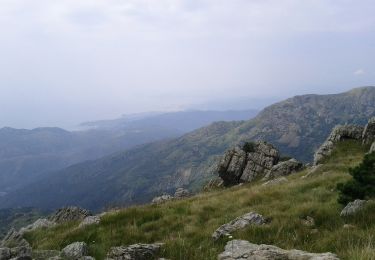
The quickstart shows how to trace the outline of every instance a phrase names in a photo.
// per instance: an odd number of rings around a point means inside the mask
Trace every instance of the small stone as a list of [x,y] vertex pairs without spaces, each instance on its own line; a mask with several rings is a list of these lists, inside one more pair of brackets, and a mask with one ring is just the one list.
[[107,255],[107,259],[120,260],[144,260],[157,259],[157,255],[159,254],[160,250],[160,249],[163,244],[159,243],[154,243],[156,244],[136,244],[128,246],[114,247],[111,248]]
[[150,203],[155,204],[159,204],[163,203],[167,201],[173,200],[173,197],[169,195],[166,194],[164,195],[153,198],[152,202]]
[[367,203],[367,201],[365,200],[356,200],[353,202],[349,202],[345,208],[341,211],[340,216],[342,217],[346,217],[354,215],[363,209]]
[[343,227],[345,229],[352,229],[356,228],[356,226],[349,224],[344,224]]
[[261,215],[257,213],[251,212],[250,213],[244,214],[244,215],[233,220],[232,221],[221,226],[212,234],[212,239],[217,240],[221,237],[226,236],[230,236],[232,232],[242,229],[250,225],[262,225],[266,223],[267,222],[265,218]]
[[87,255],[88,253],[88,248],[86,243],[84,242],[76,242],[71,244],[70,244],[63,249],[62,250],[62,256],[72,260],[74,259],[78,259]]
[[185,198],[190,196],[190,192],[186,189],[182,188],[178,188],[175,193],[174,196],[176,199],[180,199]]
[[303,225],[306,226],[311,227],[315,226],[315,222],[314,218],[313,218],[309,216],[305,217],[307,218],[301,220]]

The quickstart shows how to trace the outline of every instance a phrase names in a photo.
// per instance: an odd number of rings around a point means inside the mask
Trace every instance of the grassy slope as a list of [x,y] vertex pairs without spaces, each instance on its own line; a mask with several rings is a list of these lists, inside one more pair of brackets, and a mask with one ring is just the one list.
[[[329,251],[337,253],[342,259],[375,259],[375,238],[370,234],[375,234],[375,205],[370,206],[369,210],[346,222],[356,225],[355,229],[343,229],[344,221],[339,216],[341,206],[336,202],[337,194],[335,190],[336,184],[349,178],[347,171],[348,167],[358,164],[364,155],[365,149],[355,142],[348,141],[339,145],[332,156],[320,170],[314,176],[304,179],[300,178],[307,172],[302,172],[289,177],[290,181],[282,185],[270,187],[263,187],[259,185],[245,185],[225,190],[214,191],[200,194],[190,199],[170,202],[159,206],[153,205],[134,207],[106,215],[100,225],[88,227],[84,229],[77,229],[78,223],[72,223],[49,230],[43,230],[28,234],[27,238],[34,248],[45,249],[60,249],[71,242],[80,241],[86,241],[90,247],[90,253],[98,259],[103,259],[110,246],[126,245],[141,242],[166,242],[162,255],[171,259],[216,259],[219,252],[223,251],[226,239],[214,243],[211,239],[211,234],[219,226],[240,215],[250,211],[255,211],[273,219],[271,223],[261,227],[250,227],[242,231],[234,233],[233,237],[237,239],[245,239],[255,243],[273,244],[285,248],[295,248],[315,252],[322,252]],[[316,223],[316,227],[307,227],[302,224],[300,219],[309,215],[314,218]],[[311,229],[318,229],[318,233],[313,233]]]

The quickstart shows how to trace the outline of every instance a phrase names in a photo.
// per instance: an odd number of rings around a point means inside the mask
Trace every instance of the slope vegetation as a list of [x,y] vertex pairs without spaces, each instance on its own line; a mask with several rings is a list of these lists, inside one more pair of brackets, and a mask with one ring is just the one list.
[[[102,260],[110,247],[138,243],[165,242],[161,256],[171,259],[216,259],[218,254],[222,251],[227,238],[214,242],[210,236],[219,226],[247,212],[255,211],[271,219],[270,223],[263,226],[252,226],[233,234],[233,239],[244,239],[256,243],[272,244],[287,249],[295,248],[313,252],[323,252],[330,251],[338,254],[341,259],[375,259],[374,239],[375,225],[373,220],[375,216],[375,205],[370,205],[368,210],[351,219],[342,219],[339,215],[341,207],[337,202],[336,184],[350,178],[347,170],[360,162],[368,148],[355,141],[346,141],[339,144],[321,168],[307,178],[302,178],[308,170],[289,176],[287,183],[273,186],[264,186],[257,184],[236,187],[199,194],[187,200],[174,201],[159,205],[149,205],[134,207],[107,214],[100,224],[77,230],[78,223],[70,223],[47,230],[41,230],[28,234],[27,238],[35,249],[60,249],[74,241],[84,241],[89,244],[90,254]],[[313,226],[305,226],[302,221],[308,216],[316,220]],[[345,223],[353,225],[349,230],[343,227]]]

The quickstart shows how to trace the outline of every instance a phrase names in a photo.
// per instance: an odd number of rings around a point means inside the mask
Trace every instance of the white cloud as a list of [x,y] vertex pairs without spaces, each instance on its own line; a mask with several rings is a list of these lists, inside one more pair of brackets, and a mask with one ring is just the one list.
[[364,75],[366,72],[362,69],[356,69],[358,70],[354,71],[354,75],[359,76]]

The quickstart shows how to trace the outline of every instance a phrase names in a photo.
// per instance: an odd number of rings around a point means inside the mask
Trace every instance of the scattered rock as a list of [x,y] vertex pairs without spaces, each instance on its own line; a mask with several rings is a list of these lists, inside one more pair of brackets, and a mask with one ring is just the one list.
[[228,236],[233,232],[237,230],[245,228],[246,226],[253,225],[262,225],[266,223],[267,222],[265,218],[261,215],[253,212],[250,212],[227,223],[221,226],[212,234],[212,238],[215,240],[219,239],[219,238],[224,236]]
[[182,188],[178,188],[175,193],[174,196],[174,198],[178,199],[185,198],[190,196],[190,192],[186,189]]
[[60,224],[61,223],[73,221],[81,221],[87,217],[87,216],[91,216],[91,213],[87,210],[77,207],[65,207],[60,209],[55,213],[51,216],[49,218],[50,221]]
[[306,226],[311,227],[315,226],[315,222],[314,218],[313,218],[309,216],[307,216],[307,217],[301,220],[303,225]]
[[157,255],[159,254],[160,250],[160,249],[163,244],[159,243],[154,243],[156,244],[136,244],[128,246],[114,247],[111,248],[107,255],[108,259],[119,260],[146,260],[157,259]]
[[346,217],[354,215],[358,212],[362,210],[365,206],[368,201],[364,200],[356,200],[353,202],[349,202],[341,212],[340,215],[342,217]]
[[3,239],[0,243],[0,247],[6,247],[10,248],[19,247],[30,247],[29,243],[24,239],[22,234],[14,229],[11,229]]
[[32,250],[30,246],[22,246],[18,247],[14,247],[10,249],[11,253],[11,259],[32,259]]
[[74,260],[79,259],[82,257],[86,256],[88,253],[88,248],[86,243],[84,242],[76,242],[69,245],[62,249],[61,255],[66,258]]
[[100,216],[89,216],[85,218],[79,225],[80,228],[90,225],[99,224],[101,219],[100,220]]
[[244,260],[248,259],[249,260],[273,260],[277,259],[282,260],[333,260],[340,260],[335,254],[329,253],[318,253],[320,254],[310,253],[298,250],[285,250],[275,246],[269,245],[256,245],[244,240],[233,240],[229,241],[225,247],[225,251],[218,256],[218,260],[233,260],[237,259]]
[[264,179],[267,180],[274,179],[280,177],[287,176],[291,174],[299,171],[303,169],[304,165],[300,162],[293,158],[290,160],[278,163],[278,164],[273,166],[270,171],[265,177]]
[[347,139],[361,140],[364,128],[360,126],[352,125],[337,125],[332,131],[330,135],[327,139],[317,151],[314,156],[314,165],[316,165],[322,162],[326,157],[330,155],[334,147],[334,145],[340,141]]
[[152,204],[160,204],[165,202],[168,201],[172,200],[173,198],[172,196],[165,194],[164,195],[156,197],[152,200]]
[[280,177],[280,178],[273,179],[266,182],[261,185],[263,186],[268,186],[277,185],[288,182],[288,179],[284,177]]
[[34,222],[34,223],[22,228],[21,228],[19,232],[22,234],[26,233],[24,232],[28,232],[41,228],[50,228],[55,226],[56,224],[56,223],[47,219],[38,219],[38,220]]
[[223,157],[218,166],[218,171],[219,175],[223,181],[225,186],[229,186],[238,184],[242,182],[250,182],[256,179],[264,177],[279,160],[279,154],[278,150],[274,148],[271,144],[261,141],[260,141],[253,144],[253,147],[252,151],[245,152],[242,148],[237,147],[226,152]]
[[362,136],[362,141],[364,145],[370,144],[375,141],[375,117],[374,117],[370,119],[364,129]]

